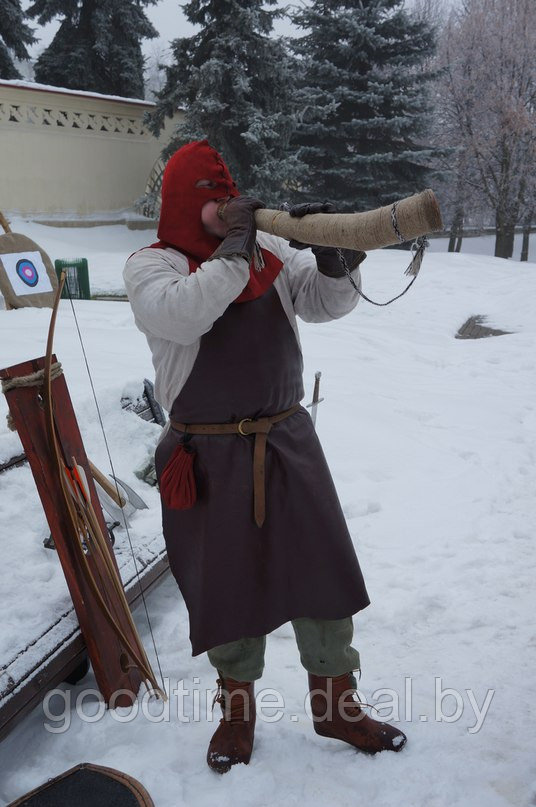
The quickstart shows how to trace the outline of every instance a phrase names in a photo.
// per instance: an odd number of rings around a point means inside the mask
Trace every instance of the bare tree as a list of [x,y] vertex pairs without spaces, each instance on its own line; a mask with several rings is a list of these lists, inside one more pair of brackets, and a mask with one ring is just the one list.
[[150,51],[149,55],[146,60],[144,73],[145,87],[145,99],[151,101],[155,101],[158,94],[164,87],[166,79],[165,68],[171,63],[171,48],[163,39],[159,38],[151,42]]
[[450,224],[449,252],[460,251],[465,226],[479,224],[489,212],[479,190],[473,162],[463,141],[459,120],[459,111],[449,88],[451,66],[450,62],[449,29],[445,18],[439,21],[438,47],[433,66],[437,74],[435,85],[435,107],[433,121],[433,139],[438,148],[435,164],[437,175],[436,191],[441,200],[441,205],[445,221]]
[[520,258],[521,261],[528,261],[529,255],[529,238],[532,231],[532,225],[536,219],[536,171],[531,171],[527,178],[527,189],[525,199],[524,211],[522,221],[523,228],[522,233],[522,242]]
[[458,163],[455,195],[462,209],[473,188],[481,195],[494,213],[496,232],[495,256],[508,258],[512,256],[515,225],[526,218],[533,206],[536,164],[536,0],[465,0],[461,9],[452,12],[445,29],[441,51],[443,63],[445,97],[440,100],[441,116],[448,128],[447,135],[456,151]]

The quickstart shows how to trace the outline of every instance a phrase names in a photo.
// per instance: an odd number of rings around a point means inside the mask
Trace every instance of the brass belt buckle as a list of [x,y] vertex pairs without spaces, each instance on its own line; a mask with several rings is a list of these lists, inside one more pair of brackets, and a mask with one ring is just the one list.
[[243,418],[238,424],[237,428],[239,433],[243,436],[247,436],[250,434],[248,433],[243,431],[242,426],[245,422],[251,422],[254,420],[251,418]]

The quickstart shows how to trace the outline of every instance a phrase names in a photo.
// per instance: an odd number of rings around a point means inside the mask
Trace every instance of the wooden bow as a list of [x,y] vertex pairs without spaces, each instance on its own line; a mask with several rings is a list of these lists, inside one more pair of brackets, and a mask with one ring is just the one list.
[[[48,445],[62,493],[62,506],[70,542],[87,584],[100,610],[119,641],[121,648],[120,665],[123,673],[136,668],[148,688],[164,700],[168,697],[158,684],[133,620],[110,544],[101,527],[91,500],[82,464],[73,459],[69,462],[64,453],[55,423],[51,375],[53,339],[58,309],[65,280],[63,272],[55,299],[49,328],[44,366],[43,389],[43,404]],[[88,561],[91,556],[100,562],[100,566],[104,569],[114,595],[110,600],[114,604],[115,616],[104,598]],[[123,628],[120,622],[128,626],[128,632]]]

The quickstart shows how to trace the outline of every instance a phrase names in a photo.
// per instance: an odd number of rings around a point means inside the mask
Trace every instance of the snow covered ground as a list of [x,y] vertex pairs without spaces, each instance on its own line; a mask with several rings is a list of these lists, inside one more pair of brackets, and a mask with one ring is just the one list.
[[[462,254],[471,254],[493,256],[495,247],[495,237],[487,234],[486,236],[464,237],[462,244]],[[436,252],[445,252],[448,247],[448,239],[444,238],[434,238],[430,240],[430,250]],[[522,233],[516,233],[514,240],[514,247],[512,261],[516,263],[520,259],[522,244]],[[535,235],[531,235],[529,241],[529,261],[536,261],[536,252]]]
[[[397,699],[399,723],[410,739],[403,753],[365,757],[342,744],[317,737],[304,713],[307,673],[301,668],[290,624],[269,636],[265,673],[257,688],[278,689],[286,702],[274,721],[259,719],[253,761],[219,778],[205,766],[206,747],[217,722],[206,722],[205,691],[215,687],[215,675],[205,655],[191,658],[186,610],[171,579],[149,597],[148,605],[163,671],[173,689],[181,678],[190,695],[170,698],[171,718],[156,722],[160,704],[149,705],[150,716],[109,713],[90,723],[73,708],[62,717],[60,696],[53,701],[49,718],[38,708],[0,745],[0,803],[5,803],[82,760],[121,768],[143,781],[158,807],[221,805],[323,805],[393,807],[500,807],[534,804],[536,733],[530,711],[536,695],[534,569],[536,419],[535,384],[536,356],[536,265],[473,254],[446,254],[436,241],[411,292],[392,306],[377,309],[362,301],[354,312],[338,322],[319,325],[301,324],[308,402],[315,370],[322,370],[322,396],[317,425],[365,575],[373,604],[355,618],[355,641],[362,658],[361,694],[374,704],[389,700],[380,717],[389,718]],[[140,492],[151,506],[132,520],[137,535],[159,531],[160,517],[156,491],[140,483],[133,474],[153,449],[159,429],[119,409],[121,394],[137,391],[144,376],[152,377],[150,354],[126,303],[83,301],[75,305],[117,473]],[[3,653],[67,595],[55,557],[40,546],[47,527],[28,469],[22,468],[0,475],[0,526],[3,562],[0,646]],[[27,233],[55,257],[88,256],[93,290],[120,291],[123,260],[140,246],[155,240],[154,234],[117,227],[61,230],[13,221],[13,229]],[[55,345],[93,461],[105,468],[105,452],[68,302],[60,306]],[[0,311],[0,367],[44,354],[49,310]],[[363,266],[364,292],[382,301],[403,289],[406,255],[395,251],[371,253]],[[513,334],[474,341],[453,338],[459,327],[473,314],[488,315],[487,324]],[[18,438],[5,427],[6,403],[0,400],[0,462],[19,451]],[[91,675],[66,693],[72,702],[94,682]],[[142,611],[137,620],[152,661],[154,656]],[[86,714],[99,713],[96,698],[85,699]],[[45,725],[67,729],[52,734]]]

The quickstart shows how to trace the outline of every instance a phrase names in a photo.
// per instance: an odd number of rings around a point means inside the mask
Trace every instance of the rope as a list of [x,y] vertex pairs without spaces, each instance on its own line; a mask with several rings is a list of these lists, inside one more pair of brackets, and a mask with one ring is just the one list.
[[[44,368],[35,372],[25,376],[21,376],[7,379],[3,379],[1,387],[4,394],[11,389],[16,388],[38,386],[43,386]],[[63,373],[61,362],[56,362],[52,365],[51,378],[53,380],[58,377]]]
[[[28,375],[7,379],[2,379],[1,390],[5,395],[10,390],[16,388],[27,388],[31,387],[42,386],[44,374],[44,368]],[[52,381],[63,374],[62,366],[60,362],[56,362],[52,365],[51,374]],[[8,429],[12,431],[17,431],[12,414],[8,412],[6,418]]]

